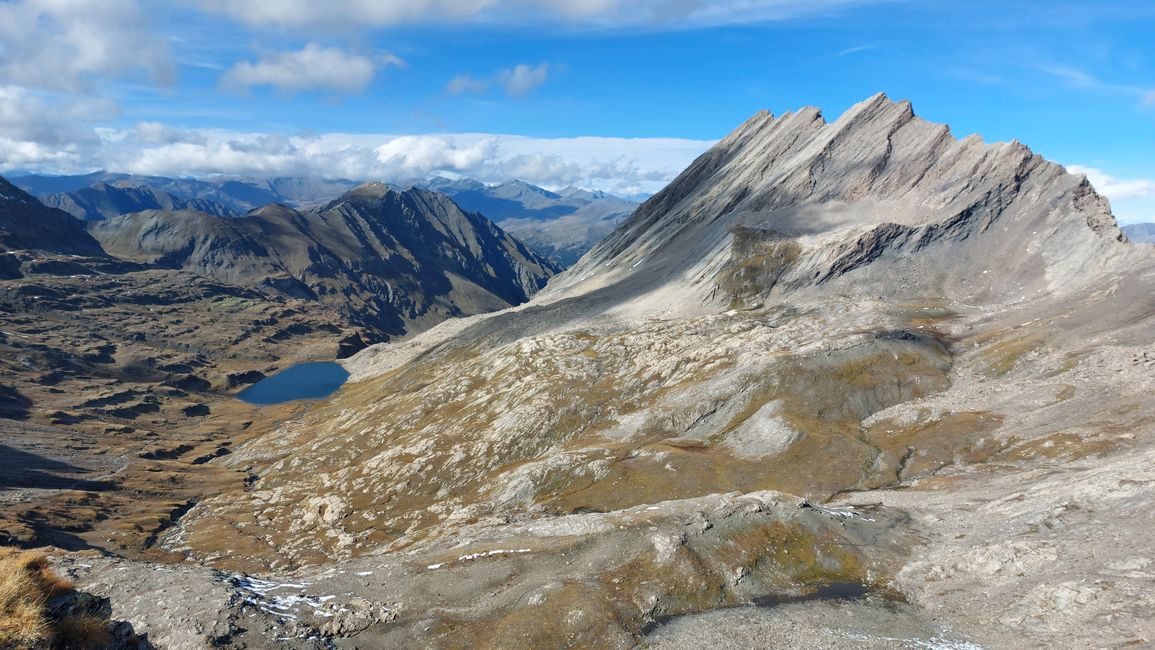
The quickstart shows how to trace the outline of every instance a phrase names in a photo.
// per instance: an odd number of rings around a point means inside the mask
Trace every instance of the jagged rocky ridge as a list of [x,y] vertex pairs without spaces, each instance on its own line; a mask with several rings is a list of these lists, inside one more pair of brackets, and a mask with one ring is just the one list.
[[710,292],[726,292],[725,282],[714,284],[717,272],[732,260],[749,262],[754,252],[781,260],[767,268],[727,267],[722,276],[738,272],[742,292],[760,294],[793,293],[832,282],[857,269],[853,282],[839,287],[856,293],[909,294],[922,291],[932,296],[976,302],[999,302],[1011,296],[1074,290],[1073,284],[1096,280],[1104,265],[1114,262],[1111,245],[1122,238],[1105,202],[1083,177],[1072,176],[1017,142],[986,144],[976,134],[957,141],[947,127],[915,117],[910,104],[878,96],[854,107],[832,124],[812,107],[778,117],[760,112],[735,131],[639,210],[556,285],[557,293],[592,276],[602,285],[635,272],[621,283],[664,283],[674,275]]
[[[917,118],[909,105],[879,95],[859,104],[831,124],[811,107],[779,117],[759,113],[707,153],[528,304],[503,312],[445,323],[407,342],[372,347],[347,362],[357,380],[312,413],[242,447],[222,464],[250,469],[259,477],[245,492],[225,493],[197,506],[161,542],[166,548],[221,565],[329,581],[336,571],[382,572],[355,589],[367,598],[399,602],[400,616],[360,632],[356,642],[451,647],[475,643],[632,647],[652,630],[641,622],[682,615],[662,642],[739,644],[730,618],[686,616],[710,608],[811,592],[822,585],[852,582],[910,603],[888,606],[871,599],[842,606],[840,616],[868,621],[884,635],[830,645],[898,644],[1145,643],[1155,603],[1144,586],[1150,575],[1142,540],[1152,524],[1155,409],[1149,399],[1155,355],[1155,254],[1124,242],[1106,203],[1088,184],[1016,143],[986,144]],[[733,498],[793,504],[742,528],[717,527],[706,512],[736,513]],[[784,513],[823,502],[859,542],[815,533]],[[760,622],[761,640],[786,638],[799,619],[767,617]],[[936,638],[907,638],[886,627],[898,610]],[[648,513],[697,526],[710,542],[635,515]],[[829,621],[802,618],[815,638],[835,638]],[[569,555],[593,544],[609,562],[597,565]],[[572,612],[601,612],[594,627]],[[549,531],[550,542],[525,534],[526,527]],[[605,536],[607,517],[621,536]],[[417,593],[442,593],[433,604]]]
[[269,205],[235,219],[190,212],[148,211],[90,224],[89,229],[110,253],[127,260],[189,271],[227,283],[281,295],[313,300],[342,309],[349,319],[365,328],[370,341],[427,328],[444,319],[499,309],[524,302],[559,269],[526,247],[479,214],[464,212],[443,194],[415,189],[397,192],[380,183],[365,184],[320,207],[301,211],[280,205]]
[[[221,216],[236,216],[274,202],[303,210],[323,205],[357,185],[354,181],[302,177],[190,179],[96,172],[77,176],[52,176],[30,175],[13,178],[14,184],[37,196],[44,204],[64,210],[83,220],[100,220],[147,210],[194,211]],[[572,264],[636,208],[638,203],[601,192],[567,188],[555,193],[516,179],[492,186],[470,179],[453,180],[437,177],[412,185],[445,194],[467,212],[481,212],[531,248],[564,267]],[[410,184],[389,183],[396,190],[407,188]]]

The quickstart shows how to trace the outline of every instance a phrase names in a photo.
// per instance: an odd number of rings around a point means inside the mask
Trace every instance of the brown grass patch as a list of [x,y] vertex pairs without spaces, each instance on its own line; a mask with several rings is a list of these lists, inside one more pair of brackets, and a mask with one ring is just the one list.
[[735,233],[735,257],[719,275],[717,286],[730,300],[730,309],[744,309],[754,307],[760,298],[768,294],[800,255],[803,249],[794,241],[759,241],[757,231],[748,231],[752,234]]
[[1044,335],[1039,333],[1019,337],[1001,340],[979,340],[983,347],[976,355],[979,365],[980,372],[991,378],[998,378],[1008,374],[1030,353],[1035,351],[1042,347],[1046,339]]
[[1003,417],[995,413],[977,411],[950,413],[936,419],[903,424],[888,420],[877,422],[865,432],[863,439],[881,452],[880,467],[869,487],[882,487],[892,482],[926,477],[945,467],[952,465],[973,465],[987,461],[1004,450],[1009,443],[1000,442],[992,434],[1002,425]]

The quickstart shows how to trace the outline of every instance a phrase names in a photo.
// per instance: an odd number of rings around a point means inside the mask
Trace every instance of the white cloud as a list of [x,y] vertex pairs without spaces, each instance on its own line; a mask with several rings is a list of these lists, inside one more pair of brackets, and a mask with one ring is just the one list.
[[1099,193],[1110,199],[1112,211],[1120,224],[1151,222],[1155,216],[1155,179],[1120,179],[1110,175],[1098,168],[1076,165],[1070,165],[1066,168],[1072,173],[1085,175]]
[[520,96],[541,85],[547,80],[549,72],[549,63],[542,63],[534,68],[524,64],[520,64],[511,69],[500,72],[497,78],[506,91],[511,95]]
[[84,90],[98,80],[142,72],[162,82],[170,80],[172,70],[165,43],[150,32],[147,18],[136,0],[13,0],[0,3],[0,82],[56,90]]
[[832,58],[839,58],[859,53],[878,49],[879,46],[874,44],[870,44],[868,45],[864,45],[849,47],[842,50],[832,55]]
[[1087,91],[1102,92],[1131,96],[1139,99],[1140,106],[1146,107],[1155,106],[1155,90],[1133,84],[1108,82],[1087,71],[1073,67],[1060,65],[1047,64],[1034,66],[1039,71],[1052,76],[1062,81],[1071,88]]
[[200,0],[204,8],[229,15],[248,24],[261,26],[268,25],[287,27],[307,27],[346,24],[361,24],[371,26],[382,26],[418,22],[432,18],[455,20],[466,20],[499,3],[495,0],[329,0],[321,3],[314,0]]
[[156,123],[143,123],[129,129],[97,129],[81,144],[51,147],[31,140],[7,141],[0,135],[0,167],[8,171],[19,169],[72,173],[103,169],[133,173],[176,176],[245,175],[297,175],[405,182],[436,175],[467,176],[489,183],[516,178],[555,189],[571,185],[627,194],[656,192],[713,143],[709,141],[655,138],[637,139],[589,137],[548,139],[496,134],[389,135],[385,134],[329,134],[291,137],[217,130],[175,130]]
[[311,42],[299,51],[273,53],[257,62],[238,62],[222,76],[222,86],[236,90],[246,90],[256,86],[270,86],[285,92],[294,92],[320,89],[349,92],[360,91],[370,84],[379,68],[390,66],[404,66],[404,60],[389,54],[374,58],[348,53],[336,48],[324,48]]
[[532,66],[525,64],[519,64],[512,68],[501,70],[487,78],[478,78],[468,74],[460,75],[452,79],[446,87],[447,91],[455,94],[466,93],[479,93],[484,92],[495,86],[504,89],[507,94],[514,96],[522,96],[546,82],[549,76],[551,67],[549,63],[544,62],[536,66]]
[[115,104],[107,100],[82,96],[68,96],[64,102],[55,93],[31,90],[21,87],[0,85],[0,159],[8,168],[67,168],[80,165],[98,155],[105,143],[91,125],[96,122],[114,119],[120,112]]
[[640,27],[673,29],[770,21],[823,13],[847,5],[876,4],[885,0],[486,0],[332,0],[322,3],[311,0],[200,0],[201,7],[226,14],[251,25],[302,28],[361,26],[377,27],[411,23],[482,22],[505,24],[538,24],[551,21],[596,28]]
[[134,126],[132,130],[127,132],[121,131],[141,143],[149,145],[164,145],[185,142],[204,144],[206,140],[204,136],[194,131],[173,128],[158,122],[141,122]]
[[1070,173],[1085,175],[1097,191],[1113,201],[1122,201],[1146,198],[1155,196],[1155,180],[1138,179],[1130,180],[1121,180],[1107,174],[1100,169],[1077,165],[1070,165],[1066,167]]
[[469,93],[479,93],[487,91],[492,85],[490,80],[476,78],[468,74],[463,74],[453,78],[447,85],[446,90],[454,94]]

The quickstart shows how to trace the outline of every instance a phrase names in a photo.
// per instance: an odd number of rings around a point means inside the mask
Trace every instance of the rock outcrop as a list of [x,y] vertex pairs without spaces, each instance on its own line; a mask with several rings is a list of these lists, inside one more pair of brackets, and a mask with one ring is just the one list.
[[[918,119],[910,105],[878,95],[856,106],[831,124],[814,108],[776,117],[760,112],[708,152],[599,245],[552,288],[555,295],[568,295],[588,280],[632,293],[673,282],[694,289],[700,303],[727,291],[727,281],[751,300],[798,293],[817,287],[821,291],[890,297],[918,295],[975,303],[997,303],[1016,296],[1068,293],[1100,278],[1117,259],[1121,235],[1105,201],[1095,193],[1087,181],[1040,157],[1018,142],[987,144],[973,135],[958,141],[946,126]],[[772,280],[749,266],[765,261],[776,262]],[[743,273],[762,284],[751,287]]]

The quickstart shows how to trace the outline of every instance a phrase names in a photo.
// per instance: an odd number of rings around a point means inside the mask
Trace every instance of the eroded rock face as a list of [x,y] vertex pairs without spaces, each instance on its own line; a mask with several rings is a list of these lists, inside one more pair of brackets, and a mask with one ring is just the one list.
[[[1149,359],[1155,358],[1155,251],[1124,242],[1104,202],[1087,184],[1016,143],[989,145],[917,119],[909,106],[878,95],[828,125],[815,108],[781,116],[758,114],[709,152],[529,304],[504,312],[446,323],[404,343],[370,348],[348,362],[356,381],[327,403],[218,462],[256,474],[246,491],[227,491],[198,505],[159,541],[165,548],[227,567],[316,574],[373,572],[358,589],[372,600],[397,603],[402,614],[359,633],[403,645],[505,645],[529,639],[552,645],[630,646],[640,641],[648,617],[707,610],[771,593],[803,593],[834,581],[865,582],[908,598],[919,631],[929,611],[963,639],[999,647],[1027,643],[1146,644],[1153,607],[1134,588],[1146,575],[1143,531],[1155,525],[1152,486],[1135,463],[1152,453],[1155,420]],[[811,503],[870,505],[879,513],[836,521],[829,539],[799,507],[803,496]],[[837,573],[803,571],[784,556],[825,548],[823,538],[851,555],[801,563]],[[454,582],[425,582],[442,570],[457,571]],[[1063,551],[1096,545],[1104,537],[1113,543],[1092,553]],[[1032,624],[1008,632],[1010,611]],[[886,529],[863,538],[865,523]]]
[[645,292],[670,283],[695,291],[697,299],[723,292],[740,305],[753,306],[762,298],[796,300],[809,293],[901,298],[914,296],[984,305],[1063,292],[1096,280],[1135,253],[1114,245],[1123,239],[1106,205],[1084,178],[1071,175],[1018,142],[986,144],[977,135],[955,140],[948,127],[918,119],[908,102],[895,103],[880,94],[854,107],[833,123],[827,123],[817,109],[807,108],[778,117],[761,112],[701,157],[550,288],[549,295],[568,296],[611,285],[614,295]]

